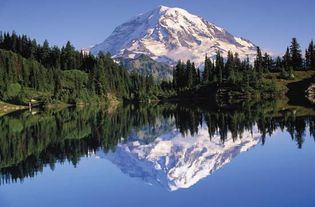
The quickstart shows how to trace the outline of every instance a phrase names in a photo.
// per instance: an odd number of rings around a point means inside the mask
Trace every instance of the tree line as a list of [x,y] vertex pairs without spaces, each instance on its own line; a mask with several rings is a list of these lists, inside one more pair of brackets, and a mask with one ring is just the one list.
[[105,54],[101,53],[97,56],[89,55],[85,55],[75,49],[73,45],[68,41],[61,49],[56,46],[50,46],[47,40],[40,44],[25,35],[18,35],[14,32],[10,33],[0,33],[0,99],[6,101],[24,103],[31,99],[38,99],[42,101],[49,102],[58,100],[68,103],[75,103],[108,99],[109,96],[119,99],[140,101],[153,98],[159,89],[159,85],[153,83],[152,76],[142,76],[134,73],[130,74],[121,66],[112,59],[110,54]]
[[42,44],[38,44],[36,40],[29,37],[25,35],[18,35],[14,32],[10,33],[4,33],[0,32],[0,48],[2,49],[11,51],[18,54],[27,59],[33,59],[40,63],[47,68],[60,68],[61,70],[80,69],[84,69],[86,65],[84,63],[84,57],[80,52],[75,50],[74,46],[73,46],[69,40],[66,45],[61,48],[54,46],[50,46],[48,41],[46,39]]
[[304,58],[300,46],[296,38],[293,38],[290,47],[288,47],[283,57],[278,57],[274,58],[267,53],[262,53],[261,49],[257,46],[257,53],[253,62],[248,58],[241,60],[238,53],[233,53],[229,50],[226,58],[223,57],[221,52],[217,50],[215,57],[212,59],[206,56],[204,63],[204,71],[200,74],[200,70],[195,68],[195,65],[188,60],[186,64],[181,61],[178,62],[174,69],[172,87],[178,91],[195,88],[203,84],[213,84],[218,86],[227,85],[231,85],[244,90],[275,90],[274,82],[264,79],[264,74],[280,72],[280,78],[287,79],[293,79],[294,75],[293,72],[297,70],[315,70],[315,50],[313,41],[310,42],[309,46],[305,51]]
[[190,61],[185,62],[179,61],[173,71],[173,81],[158,83],[154,81],[152,75],[142,76],[135,73],[130,73],[112,59],[110,54],[101,53],[97,56],[83,54],[75,49],[69,40],[64,47],[50,46],[47,40],[40,44],[25,35],[18,35],[13,31],[12,33],[0,33],[0,100],[17,103],[25,103],[33,99],[44,102],[60,101],[70,103],[107,100],[112,97],[123,100],[134,101],[144,101],[150,99],[156,99],[177,95],[186,90],[195,90],[205,85],[210,85],[216,87],[228,87],[234,90],[251,93],[256,91],[272,93],[277,91],[275,80],[263,78],[270,73],[280,73],[280,78],[287,79],[293,79],[295,70],[313,70],[315,66],[315,52],[313,40],[309,45],[304,56],[297,40],[293,38],[290,46],[282,57],[274,58],[267,53],[262,53],[261,49],[257,46],[257,54],[253,62],[248,57],[242,61],[237,53],[228,52],[227,57],[223,57],[219,50],[213,58],[205,57],[203,73]]

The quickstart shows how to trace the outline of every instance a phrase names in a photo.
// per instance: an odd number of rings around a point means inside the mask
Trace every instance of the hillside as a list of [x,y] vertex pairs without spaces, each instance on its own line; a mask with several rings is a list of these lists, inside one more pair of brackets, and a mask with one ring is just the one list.
[[120,62],[123,67],[127,69],[130,73],[137,73],[146,76],[152,75],[154,79],[155,80],[159,81],[164,80],[171,80],[172,78],[172,67],[166,64],[157,62],[148,56],[142,54],[135,58],[118,58],[116,59]]

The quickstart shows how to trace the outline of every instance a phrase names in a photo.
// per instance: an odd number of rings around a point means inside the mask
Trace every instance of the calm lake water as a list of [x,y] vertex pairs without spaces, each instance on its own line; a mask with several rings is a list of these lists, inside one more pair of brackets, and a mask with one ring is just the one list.
[[98,109],[69,109],[26,112],[19,112],[0,117],[0,207],[36,206],[40,207],[87,206],[133,207],[148,206],[152,207],[189,206],[315,206],[315,113],[312,109],[292,107],[281,108],[272,103],[263,106],[249,105],[237,107],[233,109],[206,109],[197,107],[173,105],[161,105],[142,107],[130,106],[110,111]]

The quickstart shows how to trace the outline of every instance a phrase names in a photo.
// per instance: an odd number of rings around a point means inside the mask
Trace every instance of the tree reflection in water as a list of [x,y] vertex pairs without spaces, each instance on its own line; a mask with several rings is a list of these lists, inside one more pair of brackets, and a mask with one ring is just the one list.
[[105,154],[110,151],[115,151],[116,144],[128,142],[128,139],[139,138],[141,132],[141,139],[146,143],[151,143],[161,134],[167,131],[172,131],[175,127],[183,136],[190,135],[197,135],[199,127],[204,124],[207,128],[210,141],[215,135],[219,135],[221,142],[224,143],[230,133],[234,141],[241,139],[244,132],[257,129],[261,136],[261,144],[266,143],[266,137],[278,129],[288,131],[298,147],[302,149],[306,130],[314,137],[315,133],[315,117],[312,109],[308,109],[296,107],[278,107],[277,102],[267,102],[269,103],[245,104],[233,108],[213,108],[201,106],[187,106],[176,104],[165,104],[142,106],[127,105],[112,112],[97,108],[71,108],[59,110],[45,110],[33,115],[27,112],[19,112],[0,117],[0,164],[1,184],[21,181],[25,178],[34,176],[46,166],[54,170],[56,163],[71,162],[75,167],[79,162],[81,157],[88,156],[92,152],[103,150]]

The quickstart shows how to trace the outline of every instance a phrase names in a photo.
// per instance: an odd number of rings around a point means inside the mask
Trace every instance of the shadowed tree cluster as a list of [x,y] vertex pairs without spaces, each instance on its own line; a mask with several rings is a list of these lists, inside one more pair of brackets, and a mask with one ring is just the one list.
[[[201,86],[208,85],[212,85],[212,87],[221,88],[231,91],[237,91],[251,93],[255,92],[275,94],[279,90],[276,84],[277,78],[267,79],[267,76],[272,73],[279,73],[278,79],[295,79],[294,71],[301,70],[315,70],[315,53],[313,40],[305,52],[304,59],[298,42],[296,38],[293,38],[290,47],[288,47],[283,57],[274,58],[267,53],[262,53],[261,49],[257,46],[257,53],[255,58],[252,63],[248,57],[242,60],[240,58],[238,54],[228,51],[227,57],[223,57],[219,50],[212,59],[206,56],[204,63],[204,69],[201,75],[198,69],[188,60],[186,64],[179,61],[174,69],[173,78],[173,86],[177,91],[181,91],[194,89],[198,90]],[[166,88],[170,86],[165,85]]]
[[199,84],[200,82],[200,73],[199,69],[196,69],[195,64],[190,62],[189,60],[185,63],[184,63],[181,61],[179,61],[174,69],[173,74],[173,85],[176,90],[179,90],[187,88],[187,89],[192,88]]

